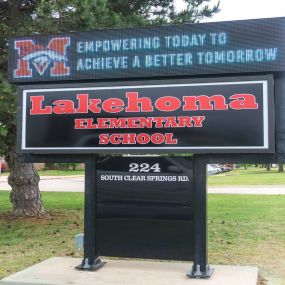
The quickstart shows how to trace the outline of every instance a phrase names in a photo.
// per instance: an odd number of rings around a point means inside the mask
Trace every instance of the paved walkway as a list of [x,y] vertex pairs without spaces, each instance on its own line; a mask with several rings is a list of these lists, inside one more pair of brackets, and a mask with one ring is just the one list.
[[[51,191],[60,192],[58,191],[67,192],[83,192],[84,190],[84,176],[80,175],[82,176],[42,176],[40,182],[40,190],[43,191]],[[0,176],[0,190],[11,190],[11,188],[7,181],[7,176]]]
[[244,194],[265,195],[285,195],[285,185],[270,185],[266,186],[262,185],[256,185],[252,186],[242,186],[236,187],[238,186],[218,187],[209,187],[208,189],[208,193],[221,194]]
[[203,284],[212,285],[230,284],[239,285],[253,285],[257,284],[258,272],[258,268],[246,266],[212,265],[215,270],[213,276],[207,280],[191,279],[187,278],[186,274],[191,267],[191,263],[187,262],[165,262],[137,260],[131,260],[105,259],[107,263],[103,269],[93,272],[74,270],[74,267],[80,263],[82,259],[78,258],[64,257],[53,257],[7,277],[0,281],[1,285],[31,284],[38,285],[52,284],[55,285],[59,284],[64,285],[74,284],[75,285],[100,285],[104,284],[131,285],[159,284],[164,285],[170,284],[175,285],[199,285]]
[[[41,176],[40,187],[41,191],[53,191],[60,192],[58,191],[67,192],[84,192],[84,176]],[[251,194],[274,195],[285,195],[285,185],[271,185],[267,186],[261,185],[256,185],[252,186],[244,186],[212,187],[208,187],[208,193],[223,194]],[[0,176],[0,190],[10,190],[11,188],[7,181],[7,176]]]

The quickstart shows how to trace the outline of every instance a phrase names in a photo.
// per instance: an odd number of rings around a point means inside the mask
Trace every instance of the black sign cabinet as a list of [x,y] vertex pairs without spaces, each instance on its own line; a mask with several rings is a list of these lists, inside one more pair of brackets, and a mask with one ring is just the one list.
[[[207,194],[206,175],[208,163],[283,163],[285,159],[285,43],[285,18],[273,18],[242,21],[176,25],[129,29],[119,29],[49,35],[36,35],[12,38],[9,45],[9,77],[11,82],[19,85],[18,123],[18,155],[23,162],[85,162],[84,251],[83,261],[77,268],[83,270],[95,270],[105,265],[99,256],[110,256],[193,261],[193,267],[186,275],[195,278],[209,278],[214,270],[208,265],[207,244]],[[152,156],[156,154],[177,154],[188,154],[188,157]],[[130,156],[130,154],[153,154],[147,157]]]

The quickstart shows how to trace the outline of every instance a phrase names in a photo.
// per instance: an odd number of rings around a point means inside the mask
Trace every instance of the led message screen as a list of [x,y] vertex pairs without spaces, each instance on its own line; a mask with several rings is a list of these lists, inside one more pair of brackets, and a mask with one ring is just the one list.
[[123,153],[152,151],[156,152],[183,152],[187,150],[194,153],[205,152],[235,152],[239,153],[260,152],[274,152],[274,147],[273,81],[271,76],[257,76],[251,77],[203,80],[193,82],[189,80],[134,82],[99,84],[62,85],[22,87],[22,105],[19,110],[19,138],[20,151],[36,153],[102,153]]
[[34,82],[102,79],[156,77],[229,73],[275,71],[285,71],[285,18],[267,19],[211,23],[175,25],[138,28],[130,29],[119,29],[49,35],[36,35],[14,38],[10,40],[9,49],[9,76],[11,82]]

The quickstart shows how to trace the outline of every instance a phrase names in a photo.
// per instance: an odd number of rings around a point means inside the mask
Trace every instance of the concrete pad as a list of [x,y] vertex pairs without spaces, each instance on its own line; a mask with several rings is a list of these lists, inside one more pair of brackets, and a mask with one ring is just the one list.
[[0,285],[65,285],[69,284],[84,285],[174,285],[199,285],[203,284],[210,285],[257,285],[258,269],[255,267],[214,265],[215,272],[210,279],[190,279],[186,276],[186,272],[190,270],[191,264],[187,263],[148,261],[126,260],[109,260],[103,259],[108,263],[102,268],[95,272],[78,271],[73,268],[80,263],[82,259],[74,258],[70,258],[54,257],[1,280]]

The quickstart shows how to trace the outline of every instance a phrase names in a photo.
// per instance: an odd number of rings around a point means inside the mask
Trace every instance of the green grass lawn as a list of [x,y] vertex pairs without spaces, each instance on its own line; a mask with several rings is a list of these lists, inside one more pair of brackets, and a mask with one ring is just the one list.
[[0,191],[0,255],[0,279],[5,276],[29,266],[52,256],[79,256],[73,241],[74,235],[83,231],[83,193],[42,193],[45,208],[49,214],[46,218],[13,218],[10,213],[11,207],[7,191]]
[[225,172],[217,175],[213,175],[208,177],[208,186],[232,186],[253,185],[285,185],[285,172],[279,173],[277,168],[272,168],[271,172],[263,168],[250,168],[246,170],[244,169],[236,169],[229,172]]
[[[254,265],[258,266],[263,274],[281,278],[285,282],[285,196],[239,195],[217,195],[209,195],[209,263],[214,264],[227,264]],[[10,216],[11,207],[7,191],[0,191],[0,278],[10,274],[52,256],[74,256],[79,257],[83,253],[76,251],[74,243],[74,235],[83,231],[83,193],[65,193],[43,192],[43,199],[45,208],[50,216],[41,219],[31,218],[23,218],[17,219]]]

